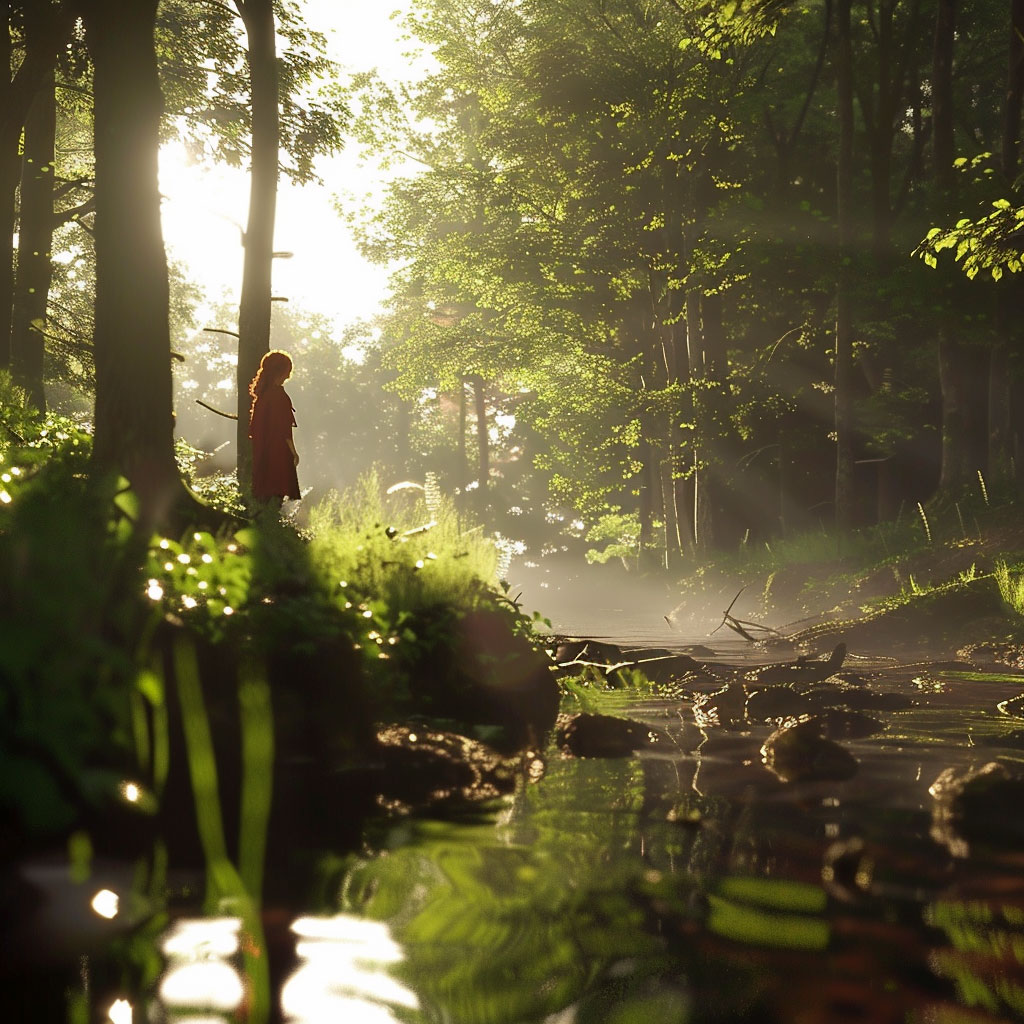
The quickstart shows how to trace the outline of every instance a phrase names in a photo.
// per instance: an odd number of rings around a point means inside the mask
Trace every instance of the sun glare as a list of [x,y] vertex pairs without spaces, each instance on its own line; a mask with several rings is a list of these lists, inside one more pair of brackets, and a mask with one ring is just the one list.
[[[328,316],[340,326],[375,315],[385,294],[387,271],[364,260],[336,207],[338,198],[379,194],[380,184],[375,169],[361,163],[355,142],[350,142],[342,153],[320,160],[317,167],[323,183],[297,187],[282,175],[278,193],[274,249],[294,254],[291,258],[275,260],[273,290],[293,307]],[[163,230],[170,257],[182,264],[188,277],[203,288],[213,302],[225,294],[232,302],[238,299],[242,279],[244,226],[247,218],[249,178],[245,168],[194,164],[181,142],[163,145],[160,156],[160,187],[163,198]],[[392,12],[404,4],[366,5],[354,8],[327,0],[307,0],[306,17],[310,26],[325,34],[330,58],[337,62],[342,75],[376,66],[391,81],[414,74],[399,39],[400,27]]]

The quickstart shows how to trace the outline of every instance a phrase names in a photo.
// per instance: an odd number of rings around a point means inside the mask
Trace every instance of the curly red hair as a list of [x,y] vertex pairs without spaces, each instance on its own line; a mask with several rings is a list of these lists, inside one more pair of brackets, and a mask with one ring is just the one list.
[[282,383],[290,376],[293,366],[291,358],[287,352],[280,350],[270,350],[262,357],[259,369],[249,385],[249,394],[253,397],[250,409],[250,419],[257,399],[269,385]]

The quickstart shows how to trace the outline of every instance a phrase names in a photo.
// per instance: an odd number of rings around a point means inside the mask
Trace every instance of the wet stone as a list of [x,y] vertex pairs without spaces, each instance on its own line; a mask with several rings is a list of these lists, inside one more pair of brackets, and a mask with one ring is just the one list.
[[826,738],[834,740],[849,739],[859,739],[874,735],[884,730],[886,726],[880,720],[857,711],[839,708],[830,708],[813,717],[820,725],[822,733]]
[[954,768],[946,768],[928,790],[934,798],[932,837],[947,846],[954,856],[966,857],[975,845],[993,848],[1017,848],[1024,840],[1024,821],[1019,812],[1024,800],[1024,777],[1013,775],[1002,764],[992,761],[979,768],[961,772]]
[[668,657],[644,658],[636,661],[629,667],[642,671],[651,682],[659,684],[665,684],[681,678],[700,669],[699,663],[687,655],[669,655]]
[[554,741],[565,755],[575,757],[600,757],[607,758],[631,756],[635,751],[651,745],[652,739],[649,727],[641,723],[612,716],[589,713],[559,714],[556,724]]
[[710,693],[701,694],[694,699],[693,712],[695,721],[699,728],[719,727],[730,729],[741,729],[747,727],[746,712],[747,690],[741,682],[731,681],[723,687]]
[[761,749],[763,763],[784,782],[797,782],[835,780],[839,781],[851,778],[858,771],[858,762],[848,751],[822,734],[822,722],[815,718],[809,718],[781,728],[768,737]]
[[910,698],[900,694],[886,692],[882,693],[874,691],[851,688],[842,692],[842,696],[835,701],[836,705],[842,706],[852,710],[860,710],[895,711],[908,709],[915,706],[916,702]]
[[967,644],[956,652],[958,657],[969,663],[970,667],[977,670],[1020,672],[1024,671],[1024,647],[1018,643],[1007,642],[984,642]]
[[593,640],[565,638],[556,645],[553,657],[556,662],[563,665],[569,662],[577,661],[610,665],[618,663],[624,660],[622,649],[614,644]]
[[847,650],[845,643],[838,643],[827,659],[810,659],[803,657],[791,662],[763,666],[748,673],[746,678],[765,685],[774,684],[806,684],[825,680],[841,669]]
[[746,717],[751,722],[762,722],[776,719],[796,717],[810,713],[813,709],[813,704],[806,696],[783,685],[779,685],[753,691],[746,699]]
[[713,658],[717,657],[717,653],[708,646],[701,644],[695,644],[691,645],[687,645],[681,650],[686,654],[696,658]]
[[463,735],[415,726],[393,724],[381,727],[377,732],[375,757],[378,767],[379,805],[387,809],[406,812],[414,807],[453,803],[470,803],[492,798],[513,791],[519,763],[517,759],[504,757],[484,744]]
[[1024,693],[1015,697],[1002,701],[997,706],[998,710],[1005,715],[1018,718],[1024,718]]

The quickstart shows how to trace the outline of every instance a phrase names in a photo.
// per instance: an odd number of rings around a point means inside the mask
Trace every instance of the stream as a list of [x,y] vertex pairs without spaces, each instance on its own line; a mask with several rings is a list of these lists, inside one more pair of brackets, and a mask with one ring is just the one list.
[[841,742],[860,764],[848,781],[784,783],[763,765],[759,749],[773,727],[699,728],[687,703],[618,694],[612,711],[648,724],[660,740],[633,757],[571,759],[551,748],[528,764],[514,794],[453,816],[380,816],[365,823],[357,850],[310,850],[304,883],[258,907],[207,900],[203,873],[158,863],[159,850],[129,862],[97,860],[76,877],[60,857],[23,868],[37,904],[17,935],[8,932],[3,955],[9,1021],[208,1024],[263,1020],[357,1024],[665,1024],[721,1021],[978,1023],[1024,1019],[1024,849],[1020,843],[972,844],[936,825],[929,788],[941,772],[999,761],[1013,772],[1024,772],[1024,722],[1005,715],[996,705],[1024,691],[1024,679],[937,668],[874,668],[870,688],[911,698],[909,708],[874,712],[885,727],[872,737]]

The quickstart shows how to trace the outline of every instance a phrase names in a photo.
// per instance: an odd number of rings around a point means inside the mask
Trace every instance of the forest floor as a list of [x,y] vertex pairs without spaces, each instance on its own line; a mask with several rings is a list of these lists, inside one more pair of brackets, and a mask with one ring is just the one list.
[[[684,632],[705,633],[719,625],[727,608],[736,619],[772,628],[776,642],[783,638],[809,653],[824,652],[841,639],[860,653],[883,656],[954,658],[985,643],[1004,652],[996,661],[1024,659],[1010,651],[1024,641],[1024,616],[1003,599],[995,574],[997,567],[1005,564],[1014,580],[1024,572],[1024,518],[1018,508],[1005,507],[988,514],[981,523],[972,516],[972,530],[898,548],[871,552],[855,543],[831,553],[794,548],[788,561],[784,552],[775,559],[743,566],[731,560],[704,566],[680,582],[681,601],[668,618],[676,628]],[[750,630],[757,637],[767,636],[763,631]]]

